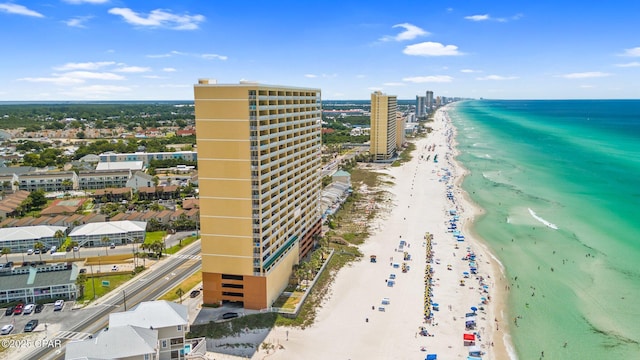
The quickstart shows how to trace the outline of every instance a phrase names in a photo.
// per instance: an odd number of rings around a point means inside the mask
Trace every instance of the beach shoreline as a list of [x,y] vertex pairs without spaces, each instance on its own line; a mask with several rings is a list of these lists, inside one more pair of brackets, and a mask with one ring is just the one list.
[[[435,113],[432,132],[425,138],[417,139],[413,159],[399,167],[388,167],[380,171],[394,184],[384,189],[392,195],[390,212],[373,220],[370,237],[359,248],[365,255],[362,260],[344,267],[336,274],[327,297],[317,312],[314,324],[306,329],[279,327],[273,328],[250,356],[254,359],[381,359],[425,358],[428,353],[447,358],[468,356],[470,347],[463,342],[463,334],[472,335],[483,359],[508,359],[510,344],[508,334],[509,324],[505,318],[506,282],[497,259],[470,229],[473,220],[482,210],[471,202],[460,187],[465,170],[455,160],[454,128],[447,116],[445,107]],[[450,232],[451,210],[458,208],[459,225],[467,239],[460,241]],[[431,234],[432,257],[428,256],[427,234]],[[215,354],[215,359],[233,359],[230,355]],[[368,255],[377,255],[377,263],[370,263]],[[466,328],[472,314],[476,326]],[[470,272],[470,254],[477,268]],[[431,270],[429,289],[425,275]],[[447,198],[448,192],[454,192],[453,199]],[[402,271],[400,264],[407,267],[407,271]],[[433,161],[437,153],[440,161]]]

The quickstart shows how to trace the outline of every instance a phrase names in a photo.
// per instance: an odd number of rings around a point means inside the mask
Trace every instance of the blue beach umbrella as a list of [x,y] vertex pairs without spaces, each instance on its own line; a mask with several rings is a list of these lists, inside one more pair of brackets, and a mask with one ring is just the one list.
[[476,312],[478,310],[477,307],[474,306],[470,308],[473,312]]

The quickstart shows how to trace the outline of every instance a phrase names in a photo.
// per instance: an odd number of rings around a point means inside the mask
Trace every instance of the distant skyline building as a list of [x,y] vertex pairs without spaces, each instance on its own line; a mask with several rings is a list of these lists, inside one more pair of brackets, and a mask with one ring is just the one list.
[[421,118],[425,116],[426,116],[427,106],[427,100],[426,96],[416,96],[416,107],[415,114],[416,118]]
[[427,92],[426,90],[426,101],[427,111],[429,112],[434,106],[435,105],[434,100],[434,95],[433,91],[428,90]]
[[397,97],[394,95],[386,95],[379,91],[376,91],[371,94],[371,119],[370,142],[370,153],[373,157],[374,161],[384,161],[389,160],[395,156],[397,147],[396,130],[397,132]]
[[232,302],[240,304],[249,309],[263,309],[271,306],[288,284],[293,267],[310,251],[321,232],[320,196],[321,192],[320,166],[321,128],[321,91],[317,89],[265,85],[256,83],[222,84],[202,79],[194,88],[199,174],[203,293],[205,304]]

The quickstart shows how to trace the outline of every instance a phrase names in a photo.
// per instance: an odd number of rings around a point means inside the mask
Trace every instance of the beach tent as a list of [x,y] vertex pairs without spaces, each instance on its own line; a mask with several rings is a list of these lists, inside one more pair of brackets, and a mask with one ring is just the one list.
[[425,359],[426,360],[437,360],[437,354],[428,354]]
[[469,346],[468,352],[469,356],[471,356],[480,357],[482,354],[481,349],[477,346],[471,346],[470,348]]
[[465,334],[467,333],[463,334],[463,340],[468,341],[475,341],[475,335],[473,334]]
[[482,358],[480,357],[473,356],[469,356],[468,355],[467,360],[482,360]]

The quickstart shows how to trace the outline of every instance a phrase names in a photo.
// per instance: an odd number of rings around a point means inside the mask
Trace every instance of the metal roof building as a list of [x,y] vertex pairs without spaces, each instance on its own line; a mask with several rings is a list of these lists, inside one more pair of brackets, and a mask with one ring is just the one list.
[[59,230],[65,233],[68,227],[64,226],[36,225],[38,226],[28,226],[8,228],[0,228],[0,248],[7,248],[11,249],[12,253],[25,252],[29,249],[33,249],[36,242],[42,242],[48,249],[52,246],[59,246],[60,240],[54,237],[55,233]]
[[138,221],[124,221],[101,222],[84,224],[73,229],[69,234],[73,241],[77,242],[82,246],[88,247],[97,246],[106,246],[103,240],[105,237],[109,239],[108,243],[121,244],[133,243],[135,238],[139,242],[143,242],[145,238],[147,222]]

